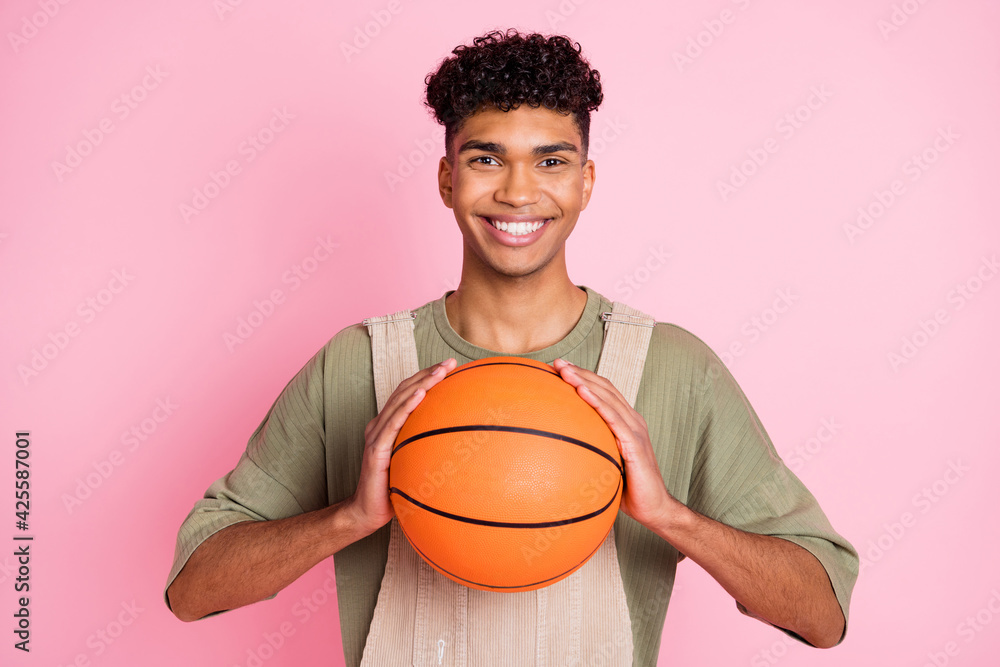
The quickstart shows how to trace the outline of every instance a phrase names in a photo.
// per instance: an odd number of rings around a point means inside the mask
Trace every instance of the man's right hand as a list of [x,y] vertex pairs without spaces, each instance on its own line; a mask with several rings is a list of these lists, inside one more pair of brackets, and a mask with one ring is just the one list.
[[444,361],[422,370],[402,381],[388,399],[380,413],[366,425],[359,484],[355,493],[348,502],[361,533],[367,535],[384,526],[395,515],[389,497],[388,474],[392,448],[404,423],[429,390],[458,365],[454,357]]
[[167,590],[168,604],[180,620],[191,621],[214,612],[240,607],[273,596],[319,562],[385,525],[395,513],[389,500],[388,469],[393,444],[406,419],[430,388],[446,376],[458,364],[453,358],[422,370],[400,383],[378,415],[366,427],[359,485],[354,495],[335,505],[282,519],[263,521],[242,521],[218,531],[199,545]]

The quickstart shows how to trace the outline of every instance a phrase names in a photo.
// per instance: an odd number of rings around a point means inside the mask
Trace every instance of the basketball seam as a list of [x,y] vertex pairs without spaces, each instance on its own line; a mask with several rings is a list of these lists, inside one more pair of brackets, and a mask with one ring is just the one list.
[[620,474],[624,474],[621,464],[605,451],[584,441],[557,433],[524,427],[501,425],[479,424],[447,427],[425,431],[411,436],[392,449],[390,459],[403,447],[417,440],[438,435],[457,432],[478,431],[493,431],[517,433],[544,437],[569,443],[589,450],[605,458],[617,468]]
[[[557,372],[529,364],[516,362],[489,362],[467,367],[461,367],[454,370],[445,377],[442,382],[459,373],[493,365],[515,365],[544,372],[561,378],[561,375]],[[541,363],[545,362],[537,362]]]
[[415,551],[431,565],[455,580],[465,582],[469,584],[498,592],[509,589],[518,589],[530,587],[540,587],[548,582],[553,582],[562,578],[573,572],[589,560],[599,550],[607,536],[605,536],[593,551],[576,565],[562,573],[546,579],[536,582],[511,586],[501,586],[472,581],[459,576],[445,569],[433,561],[417,547],[413,543],[400,523],[400,528]]
[[532,529],[563,526],[581,522],[601,515],[612,505],[617,497],[622,486],[620,478],[618,485],[609,502],[603,507],[587,514],[557,521],[535,522],[506,522],[482,519],[477,519],[451,513],[446,511],[426,504],[412,497],[403,491],[395,487],[390,487],[390,495],[395,493],[413,504],[427,511],[452,520],[475,525],[504,528]]

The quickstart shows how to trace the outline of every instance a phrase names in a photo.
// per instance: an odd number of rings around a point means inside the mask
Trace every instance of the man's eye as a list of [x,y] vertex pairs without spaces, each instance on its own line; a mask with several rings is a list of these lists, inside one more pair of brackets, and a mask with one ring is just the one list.
[[471,159],[469,164],[486,164],[486,162],[481,161],[491,161],[496,162],[492,156],[478,156]]
[[[565,163],[563,160],[556,158],[546,158],[543,162],[543,166],[557,166]],[[545,164],[547,163],[553,163],[551,164]]]

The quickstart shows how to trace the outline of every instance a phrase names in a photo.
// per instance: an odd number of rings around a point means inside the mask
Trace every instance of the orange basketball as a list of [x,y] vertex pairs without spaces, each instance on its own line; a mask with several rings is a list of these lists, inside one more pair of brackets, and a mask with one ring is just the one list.
[[582,566],[599,548],[617,516],[623,485],[622,464],[613,433],[598,413],[548,364],[518,357],[492,357],[460,366],[431,388],[406,421],[394,445],[389,472],[390,496],[401,527],[414,549],[434,568],[457,582],[476,589],[510,592],[531,590],[554,584]]

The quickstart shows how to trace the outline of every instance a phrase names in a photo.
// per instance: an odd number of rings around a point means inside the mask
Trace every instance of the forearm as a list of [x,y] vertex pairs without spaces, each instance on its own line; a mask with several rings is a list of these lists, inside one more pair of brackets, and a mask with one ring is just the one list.
[[171,609],[181,621],[194,621],[216,611],[233,609],[268,598],[290,584],[316,564],[371,532],[358,521],[346,501],[323,509],[284,519],[268,521],[245,521],[230,526],[211,536],[198,547],[168,589],[167,594]]
[[815,647],[834,646],[844,634],[845,619],[824,567],[811,553],[787,540],[744,532],[705,517],[687,508],[668,492],[654,452],[645,420],[607,379],[557,358],[553,366],[603,418],[615,435],[624,464],[626,483],[621,502],[622,511],[657,534],[711,574],[749,614],[797,634]]
[[794,632],[814,646],[824,648],[836,645],[844,632],[844,617],[824,567],[811,553],[798,545],[783,539],[741,531],[701,515],[673,499],[672,509],[654,529],[662,537],[703,568],[720,583],[727,592],[752,615],[776,626]]
[[204,541],[194,552],[167,590],[167,598],[172,611],[180,620],[193,621],[214,612],[232,609],[266,599],[286,587],[319,562],[378,530],[392,519],[394,512],[389,496],[388,471],[393,445],[405,421],[430,388],[443,379],[458,363],[453,357],[420,371],[398,384],[379,414],[366,425],[360,477],[356,491],[350,498],[330,507],[281,520],[240,522],[221,530]]

